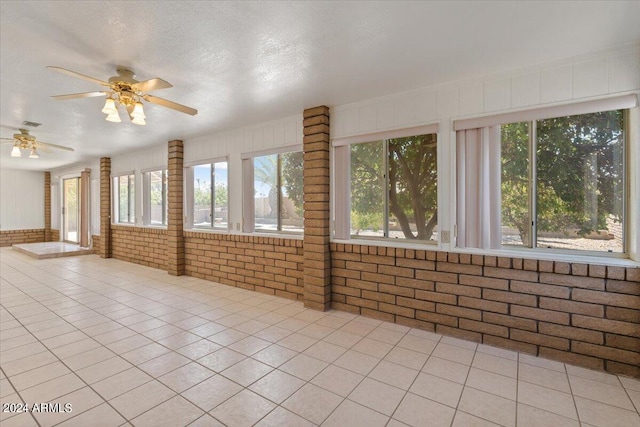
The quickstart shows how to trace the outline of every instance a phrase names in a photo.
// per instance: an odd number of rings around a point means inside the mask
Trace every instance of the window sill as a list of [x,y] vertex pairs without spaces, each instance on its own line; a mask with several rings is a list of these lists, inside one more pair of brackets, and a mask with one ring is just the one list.
[[166,225],[152,225],[147,224],[143,225],[138,225],[137,227],[141,228],[158,229],[164,230],[168,229],[168,226]]
[[[591,264],[620,267],[640,267],[640,262],[635,261],[628,258],[621,253],[619,257],[613,256],[599,256],[592,253],[587,254],[548,253],[532,250],[502,249],[485,250],[483,249],[461,248],[453,248],[447,251],[453,253],[467,254],[514,258],[567,262],[572,263]],[[430,243],[421,243],[404,241],[373,239],[331,239],[331,243],[359,245],[366,246],[391,247],[396,248],[431,251],[446,251],[440,248],[436,242]]]
[[285,239],[304,240],[304,233],[285,233],[255,232],[252,233],[232,233],[234,234],[248,236],[263,237],[272,238]]
[[399,248],[417,250],[437,251],[440,250],[436,241],[411,241],[404,239],[368,238],[359,238],[357,239],[331,239],[330,243],[346,244],[350,244],[366,246],[390,247]]
[[486,250],[467,248],[453,248],[451,252],[514,258],[529,259],[548,261],[555,261],[573,263],[601,265],[619,267],[639,267],[640,263],[629,258],[624,254],[615,255],[603,254],[601,257],[594,253],[584,254],[574,253],[576,254],[548,252],[532,249],[524,249],[520,250],[514,248]]
[[204,228],[191,228],[187,229],[184,229],[185,232],[196,232],[201,233],[220,234],[230,234],[229,230],[222,229]]

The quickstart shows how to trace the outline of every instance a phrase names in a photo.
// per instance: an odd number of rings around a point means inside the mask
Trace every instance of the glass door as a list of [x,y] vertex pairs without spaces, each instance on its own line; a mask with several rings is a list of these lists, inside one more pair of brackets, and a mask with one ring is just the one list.
[[72,243],[79,243],[80,219],[80,178],[63,179],[63,240]]

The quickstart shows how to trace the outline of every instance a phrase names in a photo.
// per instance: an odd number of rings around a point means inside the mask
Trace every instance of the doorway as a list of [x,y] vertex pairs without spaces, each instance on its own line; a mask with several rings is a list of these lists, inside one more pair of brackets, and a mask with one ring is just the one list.
[[62,212],[63,218],[63,241],[71,243],[80,243],[80,198],[81,184],[79,176],[74,178],[63,179],[63,208]]

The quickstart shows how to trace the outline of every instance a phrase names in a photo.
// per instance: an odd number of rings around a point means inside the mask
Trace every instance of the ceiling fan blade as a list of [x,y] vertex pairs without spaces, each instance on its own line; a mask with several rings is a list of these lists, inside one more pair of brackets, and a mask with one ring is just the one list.
[[142,92],[148,92],[150,91],[164,89],[174,87],[170,83],[160,78],[154,78],[148,80],[136,83],[132,85],[132,88]]
[[1,142],[0,143],[4,143],[15,142],[15,139],[13,138],[0,138]]
[[60,67],[54,66],[47,66],[47,68],[75,77],[83,79],[101,85],[105,86],[109,86],[109,83],[92,77],[69,70]]
[[46,147],[50,147],[54,148],[61,149],[69,151],[75,151],[73,148],[69,147],[67,147],[55,144],[47,143],[39,141],[38,142],[37,140],[36,145],[41,145]]
[[186,114],[192,115],[196,115],[198,111],[196,109],[179,104],[168,100],[150,95],[144,95],[143,97],[146,101],[170,108]]
[[98,91],[96,92],[90,92],[71,94],[52,96],[53,99],[60,100],[64,100],[81,98],[85,98],[101,96],[106,96],[108,92],[102,91]]

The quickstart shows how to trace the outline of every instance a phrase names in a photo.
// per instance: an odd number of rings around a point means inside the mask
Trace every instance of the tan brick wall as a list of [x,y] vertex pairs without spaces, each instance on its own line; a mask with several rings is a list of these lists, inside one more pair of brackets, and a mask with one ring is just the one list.
[[99,235],[92,235],[91,237],[92,245],[93,250],[94,248],[94,253],[99,254],[101,250],[101,236]]
[[108,258],[112,257],[111,240],[111,158],[105,157],[100,159],[100,229],[101,243],[99,253],[101,258]]
[[51,240],[49,241],[56,242],[60,241],[60,231],[58,230],[52,229],[51,232]]
[[179,140],[174,140],[168,142],[168,216],[167,239],[167,254],[168,258],[167,271],[172,275],[181,275],[185,274],[185,254],[183,228],[183,166],[184,152],[183,141]]
[[23,229],[21,230],[8,230],[0,231],[0,247],[12,246],[14,244],[31,243],[44,242],[45,236],[45,229]]
[[303,190],[304,196],[304,306],[323,311],[330,308],[331,302],[331,260],[329,253],[330,227],[330,181],[329,168],[330,164],[329,151],[330,132],[329,123],[329,109],[325,105],[305,110],[303,114],[304,185]]
[[52,241],[51,232],[51,173],[47,171],[48,172],[44,172],[44,227],[44,241],[47,242]]
[[166,270],[168,265],[167,252],[167,231],[163,229],[135,227],[131,226],[111,225],[111,234],[112,257],[118,259],[155,268]]
[[202,232],[185,231],[185,274],[196,277],[242,288],[293,299],[302,299],[304,286],[303,281],[304,250],[302,240],[292,239],[233,235]]
[[411,326],[592,368],[640,377],[640,269],[486,256],[356,245],[331,244],[332,272],[332,306],[337,309]]

